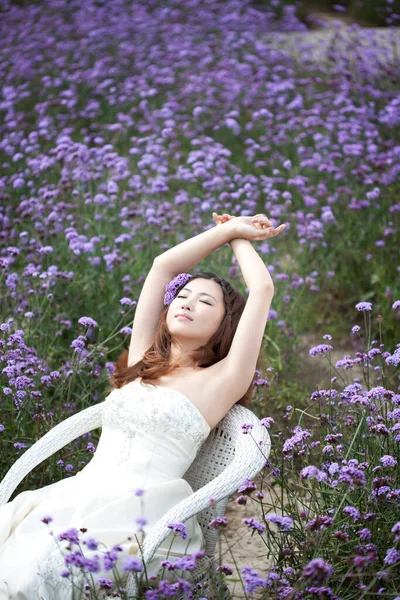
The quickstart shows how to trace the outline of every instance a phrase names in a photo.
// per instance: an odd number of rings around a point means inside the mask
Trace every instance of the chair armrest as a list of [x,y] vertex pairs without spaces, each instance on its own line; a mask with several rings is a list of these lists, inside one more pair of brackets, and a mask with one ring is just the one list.
[[[145,538],[137,554],[142,563],[147,565],[160,545],[172,531],[166,524],[173,522],[184,522],[204,509],[209,508],[211,499],[217,502],[231,495],[242,485],[245,478],[251,478],[258,474],[265,465],[266,459],[269,455],[271,446],[270,437],[265,427],[261,425],[259,419],[250,413],[246,420],[247,424],[252,421],[253,427],[250,434],[244,434],[240,430],[235,443],[235,454],[231,462],[218,476],[172,508],[160,518]],[[127,594],[137,594],[136,582],[132,573],[128,575]],[[139,574],[139,585],[145,576],[144,571]],[[258,447],[256,441],[262,441],[262,446]],[[229,414],[224,419],[228,420]]]
[[36,466],[69,443],[78,437],[102,425],[102,415],[105,401],[104,401],[93,406],[91,406],[71,416],[55,426],[36,442],[21,456],[16,461],[6,474],[0,484],[0,506],[7,503],[13,492],[26,475]]

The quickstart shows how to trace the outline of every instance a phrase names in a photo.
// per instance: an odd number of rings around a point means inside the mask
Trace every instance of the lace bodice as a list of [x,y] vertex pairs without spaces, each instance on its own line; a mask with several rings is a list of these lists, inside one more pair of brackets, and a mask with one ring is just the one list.
[[[106,403],[103,413],[103,425],[114,425],[129,433],[130,432],[146,431],[147,433],[163,432],[161,433],[173,432],[174,437],[179,440],[185,437],[189,437],[197,444],[201,444],[209,433],[211,429],[206,420],[197,407],[181,392],[162,386],[154,386],[137,381],[133,381],[118,389],[114,389],[106,398]],[[131,417],[134,409],[134,418]]]

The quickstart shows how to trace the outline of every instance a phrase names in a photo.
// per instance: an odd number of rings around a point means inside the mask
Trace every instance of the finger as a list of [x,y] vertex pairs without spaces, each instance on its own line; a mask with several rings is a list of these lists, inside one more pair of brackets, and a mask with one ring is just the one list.
[[259,221],[253,221],[252,224],[256,229],[265,229],[263,228],[267,225],[266,224]]
[[271,237],[275,237],[276,236],[280,233],[285,229],[286,224],[281,224],[281,225],[271,231]]
[[251,222],[253,222],[253,224],[258,223],[263,227],[273,227],[273,225],[271,221],[266,218],[261,218],[259,219],[255,219]]

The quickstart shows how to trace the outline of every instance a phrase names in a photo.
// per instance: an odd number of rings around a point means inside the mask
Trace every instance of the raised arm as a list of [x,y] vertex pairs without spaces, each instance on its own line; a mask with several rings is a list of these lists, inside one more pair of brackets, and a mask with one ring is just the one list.
[[229,243],[233,238],[235,234],[235,228],[231,222],[227,222],[220,226],[215,226],[195,236],[184,241],[162,253],[155,259],[158,264],[164,265],[167,270],[175,275],[180,273],[189,271],[211,253],[226,243]]
[[[234,402],[249,389],[253,379],[263,340],[271,303],[274,295],[274,283],[264,262],[249,240],[266,239],[277,236],[285,227],[273,228],[269,220],[261,215],[261,222],[266,227],[257,229],[249,217],[232,217],[227,224],[233,223],[237,234],[230,242],[249,292],[245,307],[240,317],[228,354],[218,365],[219,381],[223,382],[225,399]],[[223,224],[216,227],[224,227]]]
[[7,503],[13,492],[26,475],[34,468],[43,461],[72,441],[78,437],[92,430],[102,426],[102,415],[105,401],[104,401],[93,406],[91,406],[73,415],[55,426],[40,439],[29,448],[14,464],[9,470],[0,484],[0,506]]

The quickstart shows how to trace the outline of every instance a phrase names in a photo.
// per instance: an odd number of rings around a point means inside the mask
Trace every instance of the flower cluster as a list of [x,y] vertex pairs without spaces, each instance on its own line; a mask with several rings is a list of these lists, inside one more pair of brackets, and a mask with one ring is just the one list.
[[185,273],[180,273],[174,278],[165,286],[164,305],[169,305],[174,300],[177,291],[182,285],[186,284],[189,279],[192,278],[192,275]]

